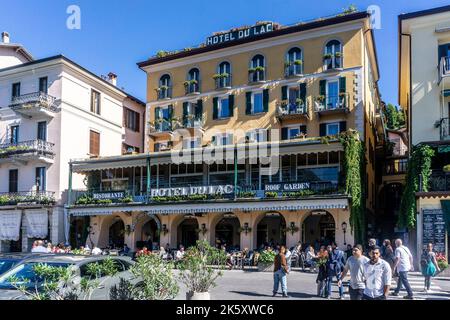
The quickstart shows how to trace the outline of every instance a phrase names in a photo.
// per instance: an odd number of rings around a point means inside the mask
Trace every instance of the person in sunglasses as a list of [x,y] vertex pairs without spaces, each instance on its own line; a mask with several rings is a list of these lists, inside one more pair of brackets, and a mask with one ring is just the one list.
[[344,269],[338,282],[338,286],[341,287],[342,285],[342,279],[344,279],[350,270],[350,277],[349,290],[350,300],[362,300],[365,287],[364,276],[364,264],[370,260],[363,255],[363,246],[358,244],[353,247],[352,252],[352,256],[349,256],[346,262]]
[[380,247],[376,246],[371,249],[370,256],[370,260],[363,265],[364,272],[365,286],[363,294],[363,300],[386,300],[386,298],[389,293],[392,277],[392,271],[390,265],[384,260],[380,258],[381,252]]

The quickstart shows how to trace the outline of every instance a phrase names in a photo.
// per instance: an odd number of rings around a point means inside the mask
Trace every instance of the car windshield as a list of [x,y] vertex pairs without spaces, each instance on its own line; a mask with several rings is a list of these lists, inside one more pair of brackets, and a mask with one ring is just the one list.
[[0,259],[0,275],[12,268],[17,262],[17,260],[9,259]]
[[16,284],[17,285],[27,284],[32,285],[37,282],[43,281],[37,277],[34,271],[34,266],[41,264],[44,264],[48,266],[55,267],[61,267],[66,268],[71,264],[65,263],[43,263],[31,262],[16,266],[15,268],[6,273],[0,277],[0,288],[8,288],[12,287],[11,278],[17,279]]

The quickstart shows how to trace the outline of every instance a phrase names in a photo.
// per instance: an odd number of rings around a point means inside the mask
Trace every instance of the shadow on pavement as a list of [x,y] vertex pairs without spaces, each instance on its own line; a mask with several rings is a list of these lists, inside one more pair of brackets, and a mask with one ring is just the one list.
[[263,294],[255,292],[236,291],[231,291],[229,292],[240,294],[249,296],[262,297],[268,297],[272,298],[272,295]]

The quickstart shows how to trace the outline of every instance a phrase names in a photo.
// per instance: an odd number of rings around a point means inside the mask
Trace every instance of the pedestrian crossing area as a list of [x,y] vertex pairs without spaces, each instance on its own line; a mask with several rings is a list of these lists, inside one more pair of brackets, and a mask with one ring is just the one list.
[[[450,300],[450,293],[444,290],[432,279],[431,284],[430,291],[425,293],[424,288],[424,278],[422,274],[418,272],[409,272],[408,275],[408,280],[411,287],[413,291],[414,300]],[[398,296],[389,295],[388,300],[405,300],[404,297],[407,293],[403,285]],[[390,293],[393,294],[397,286],[396,278],[392,278]],[[344,299],[349,299],[348,292],[344,294]]]

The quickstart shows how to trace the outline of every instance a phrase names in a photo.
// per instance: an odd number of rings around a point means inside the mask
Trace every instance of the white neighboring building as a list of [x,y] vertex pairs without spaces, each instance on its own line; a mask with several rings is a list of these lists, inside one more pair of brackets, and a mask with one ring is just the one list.
[[[131,108],[143,107],[143,103],[117,88],[114,81],[110,82],[95,75],[62,55],[35,60],[20,46],[13,46],[0,43],[0,217],[0,252],[17,251],[29,251],[33,240],[37,238],[49,239],[53,244],[64,241],[64,210],[69,182],[69,159],[92,157],[120,155],[125,141],[125,129],[123,125],[123,112],[125,105]],[[73,188],[85,188],[83,176],[73,175]]]

